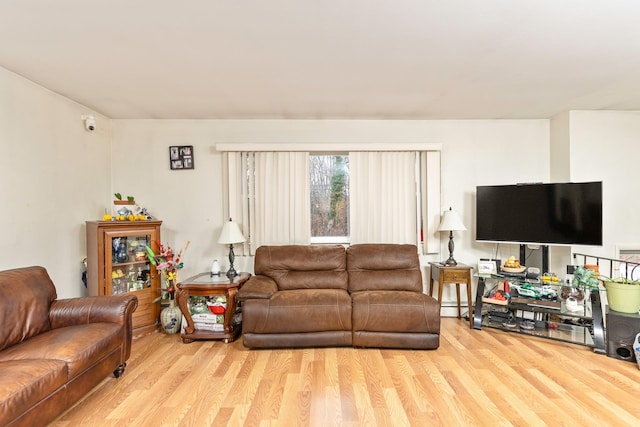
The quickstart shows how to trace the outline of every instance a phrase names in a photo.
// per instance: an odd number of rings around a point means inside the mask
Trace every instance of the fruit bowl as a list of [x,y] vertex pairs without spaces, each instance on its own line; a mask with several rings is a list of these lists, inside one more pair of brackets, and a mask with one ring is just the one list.
[[515,267],[510,267],[502,266],[501,269],[502,271],[510,273],[521,273],[525,271],[526,269],[526,267],[525,266]]

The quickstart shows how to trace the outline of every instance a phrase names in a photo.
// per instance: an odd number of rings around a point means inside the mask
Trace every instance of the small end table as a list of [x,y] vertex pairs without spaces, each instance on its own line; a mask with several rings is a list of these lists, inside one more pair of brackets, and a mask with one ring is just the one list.
[[[208,271],[189,278],[177,284],[177,289],[176,298],[181,311],[186,320],[185,333],[181,335],[183,343],[190,343],[196,340],[203,339],[221,339],[226,343],[234,341],[240,333],[242,324],[234,325],[233,320],[237,305],[236,298],[237,291],[250,277],[250,273],[240,273],[231,281],[224,275],[212,275]],[[227,302],[226,310],[224,316],[224,330],[219,332],[215,331],[201,330],[196,329],[188,307],[188,300],[189,296],[210,296],[212,295],[225,295]]]
[[447,266],[441,263],[429,262],[431,270],[429,285],[429,295],[432,296],[433,292],[433,283],[435,279],[439,282],[438,299],[440,306],[442,302],[442,294],[444,285],[449,284],[456,284],[456,289],[458,312],[458,318],[461,319],[461,307],[460,284],[463,283],[467,285],[467,295],[469,310],[469,319],[470,327],[473,328],[473,305],[471,292],[471,273],[472,267],[459,263],[455,266]]

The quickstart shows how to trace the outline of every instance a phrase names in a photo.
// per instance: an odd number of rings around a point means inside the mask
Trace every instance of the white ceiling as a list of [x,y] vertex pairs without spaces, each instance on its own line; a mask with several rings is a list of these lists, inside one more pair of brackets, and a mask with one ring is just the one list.
[[547,118],[566,110],[640,110],[640,2],[633,0],[185,0],[104,0],[100,1],[42,0],[3,0],[0,6],[0,66],[113,118],[200,119],[204,118],[415,119]]

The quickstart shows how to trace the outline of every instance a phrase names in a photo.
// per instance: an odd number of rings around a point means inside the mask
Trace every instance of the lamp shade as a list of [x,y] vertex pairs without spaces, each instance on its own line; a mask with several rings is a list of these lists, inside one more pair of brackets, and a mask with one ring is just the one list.
[[463,223],[458,213],[450,208],[450,209],[444,212],[438,231],[462,231],[467,230]]
[[228,244],[241,243],[246,241],[246,240],[238,224],[234,222],[230,218],[230,220],[224,223],[223,228],[219,237],[218,242],[220,244]]

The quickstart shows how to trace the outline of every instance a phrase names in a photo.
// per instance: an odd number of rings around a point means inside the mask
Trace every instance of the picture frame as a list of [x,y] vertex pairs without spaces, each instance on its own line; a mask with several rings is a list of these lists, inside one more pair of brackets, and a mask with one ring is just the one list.
[[170,169],[175,170],[194,169],[194,151],[193,146],[189,145],[183,145],[181,146],[170,146],[169,149]]
[[497,274],[497,266],[495,261],[493,260],[480,260],[478,263],[478,274],[483,275],[492,275]]

